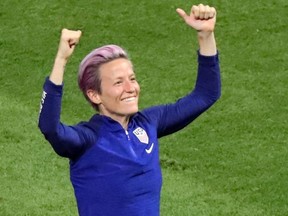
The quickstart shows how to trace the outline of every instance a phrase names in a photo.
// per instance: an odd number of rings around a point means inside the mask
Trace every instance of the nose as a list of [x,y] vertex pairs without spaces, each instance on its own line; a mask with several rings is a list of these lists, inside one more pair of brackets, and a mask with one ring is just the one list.
[[134,92],[135,89],[133,83],[132,84],[130,80],[128,81],[129,80],[125,81],[124,86],[124,90],[127,92]]

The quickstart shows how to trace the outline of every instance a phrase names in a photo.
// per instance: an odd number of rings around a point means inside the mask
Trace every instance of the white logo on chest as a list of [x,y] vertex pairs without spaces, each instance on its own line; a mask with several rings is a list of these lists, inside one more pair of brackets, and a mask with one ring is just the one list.
[[153,142],[149,149],[145,149],[145,151],[148,153],[146,154],[150,154],[152,151],[154,144]]
[[149,139],[147,134],[145,130],[140,127],[136,128],[133,132],[133,133],[139,140],[141,142],[145,144],[148,144],[149,143]]

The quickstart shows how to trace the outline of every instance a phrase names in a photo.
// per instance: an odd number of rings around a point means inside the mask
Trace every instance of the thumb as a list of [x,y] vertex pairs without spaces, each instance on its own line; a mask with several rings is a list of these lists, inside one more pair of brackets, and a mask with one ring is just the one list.
[[70,35],[71,33],[70,37],[71,37],[68,41],[68,43],[70,47],[71,48],[78,44],[82,33],[79,29],[78,31],[69,31],[71,32]]
[[179,15],[180,16],[184,19],[185,22],[188,16],[184,10],[179,8],[177,8],[176,11]]

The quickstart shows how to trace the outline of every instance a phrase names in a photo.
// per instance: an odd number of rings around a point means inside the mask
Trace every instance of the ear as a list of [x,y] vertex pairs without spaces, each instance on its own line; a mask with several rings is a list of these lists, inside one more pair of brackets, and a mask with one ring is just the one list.
[[89,89],[86,91],[86,94],[90,100],[92,102],[98,105],[102,103],[101,98],[99,94],[99,92],[98,94],[95,90]]

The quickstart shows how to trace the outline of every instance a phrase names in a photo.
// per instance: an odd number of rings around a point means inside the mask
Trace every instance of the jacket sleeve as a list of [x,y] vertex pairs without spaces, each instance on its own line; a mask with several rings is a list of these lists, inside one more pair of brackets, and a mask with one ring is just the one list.
[[84,150],[85,144],[87,141],[87,133],[86,135],[83,129],[83,126],[79,125],[72,126],[68,126],[60,122],[61,105],[62,97],[63,85],[56,85],[47,78],[44,84],[43,89],[42,100],[41,98],[38,126],[41,132],[50,143],[57,154],[64,157],[72,158],[78,155]]
[[168,104],[164,105],[156,106],[143,110],[144,115],[146,115],[151,122],[156,125],[159,138],[166,135],[173,133],[185,127],[210,107],[220,98],[221,92],[221,86],[220,71],[218,53],[214,56],[202,56],[198,51],[198,71],[196,83],[194,90],[186,96],[180,99],[175,103]]

